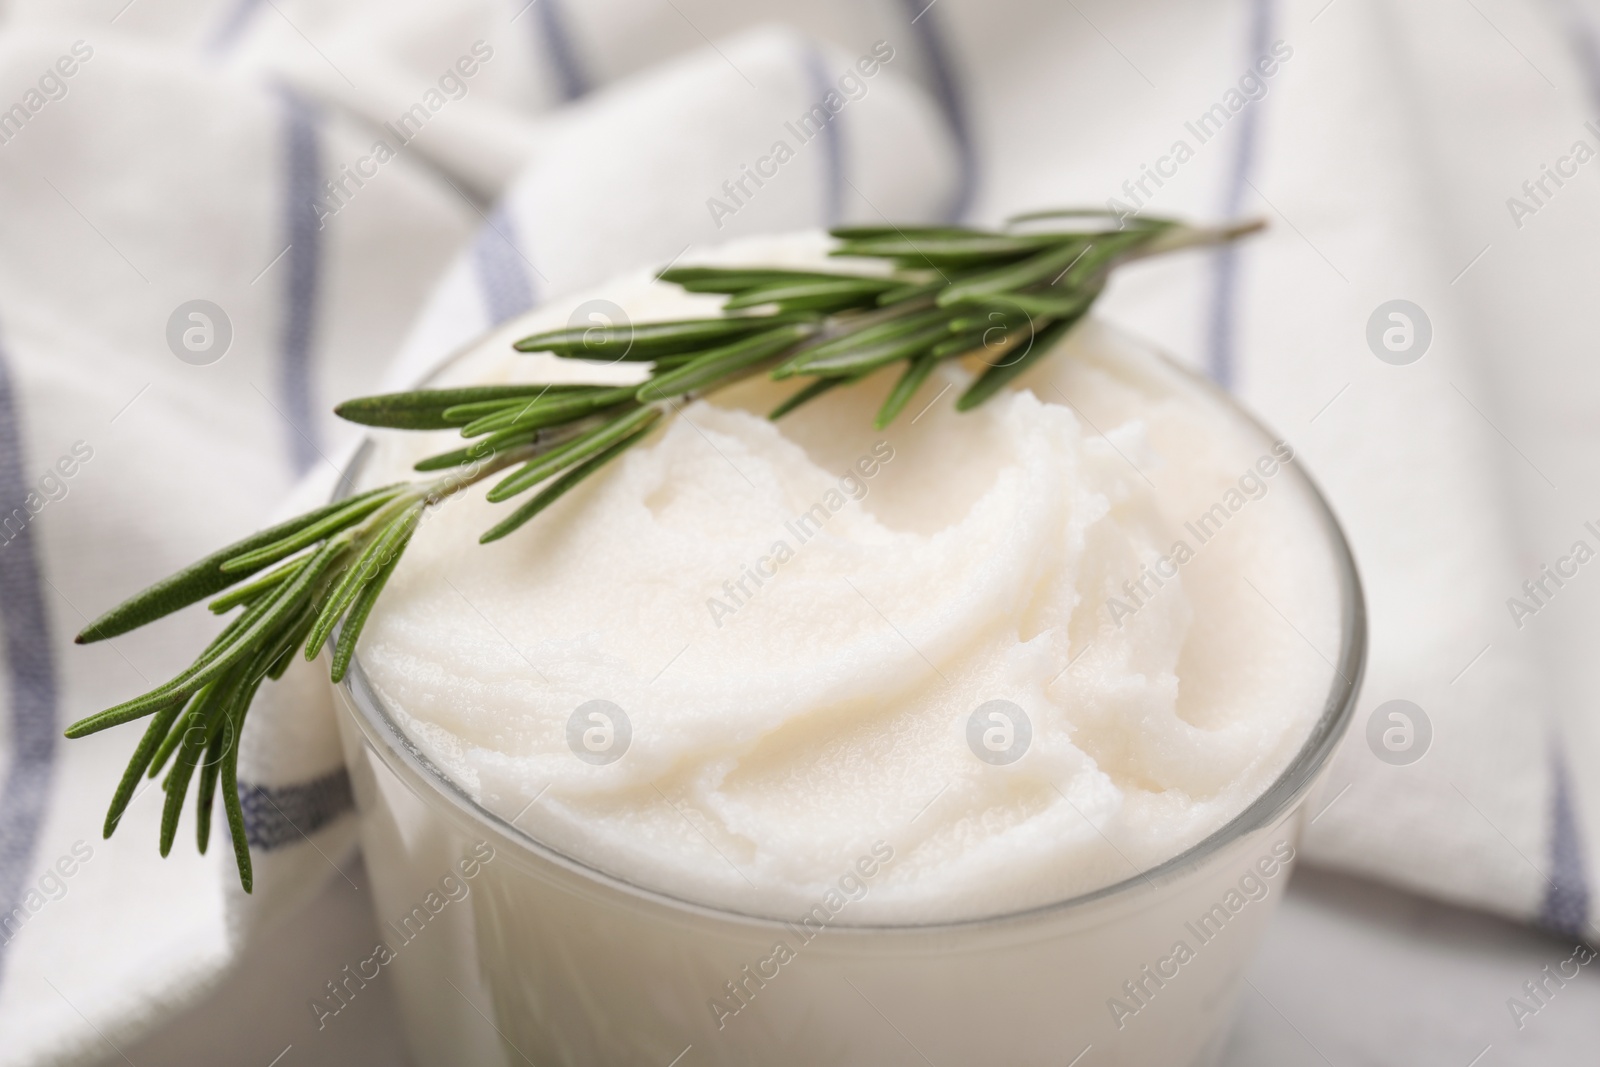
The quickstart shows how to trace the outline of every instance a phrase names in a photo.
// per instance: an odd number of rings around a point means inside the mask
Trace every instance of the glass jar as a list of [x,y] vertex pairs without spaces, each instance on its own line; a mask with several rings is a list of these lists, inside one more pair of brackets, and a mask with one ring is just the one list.
[[[621,880],[540,843],[517,827],[515,815],[484,808],[407,736],[356,661],[340,690],[341,730],[358,803],[365,857],[382,943],[360,969],[365,979],[387,971],[416,1064],[710,1067],[930,1064],[1174,1067],[1215,1063],[1227,1036],[1239,984],[1289,878],[1306,796],[1321,775],[1352,714],[1364,663],[1366,635],[1361,587],[1345,539],[1321,495],[1295,463],[1283,475],[1298,482],[1325,539],[1314,555],[1338,574],[1340,645],[1322,708],[1302,746],[1276,781],[1231,821],[1178,856],[1122,882],[1046,906],[969,921],[919,925],[856,925],[833,919],[826,903],[789,923],[707,907]],[[868,852],[854,861],[863,878],[884,857]],[[357,480],[365,449],[344,484]],[[1200,382],[1224,405],[1233,401]]]

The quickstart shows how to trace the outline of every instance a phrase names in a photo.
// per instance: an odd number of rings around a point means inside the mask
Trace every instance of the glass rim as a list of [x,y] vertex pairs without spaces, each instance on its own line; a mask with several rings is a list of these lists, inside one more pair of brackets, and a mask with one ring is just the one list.
[[[1301,487],[1324,535],[1339,579],[1340,645],[1321,712],[1301,747],[1276,779],[1230,820],[1169,859],[1112,883],[1055,901],[974,918],[917,922],[830,923],[829,929],[841,934],[888,933],[941,933],[1046,918],[1175,880],[1249,834],[1277,823],[1306,796],[1342,739],[1355,710],[1366,666],[1367,623],[1364,593],[1357,566],[1342,528],[1315,479],[1296,458],[1285,466]],[[723,921],[783,927],[786,920],[697,901],[627,879],[550,846],[477,800],[402,729],[367,675],[358,649],[339,688],[344,691],[364,736],[384,758],[387,766],[427,788],[469,821],[492,828],[499,837],[539,859],[619,893],[679,911]],[[1141,338],[1129,338],[1269,442],[1279,439],[1250,411],[1210,380]],[[338,477],[332,500],[350,496],[376,445],[368,434]],[[501,328],[494,329],[443,359],[419,384],[426,384]]]

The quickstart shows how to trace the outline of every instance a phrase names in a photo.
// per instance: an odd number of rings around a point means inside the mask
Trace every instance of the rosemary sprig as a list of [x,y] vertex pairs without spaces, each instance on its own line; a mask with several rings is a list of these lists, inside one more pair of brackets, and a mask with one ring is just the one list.
[[169,854],[190,784],[197,777],[197,847],[207,849],[214,794],[220,788],[242,886],[252,888],[252,871],[237,783],[238,739],[257,689],[286,672],[297,650],[309,661],[331,643],[330,676],[337,683],[347,674],[362,628],[428,508],[495,474],[503,475],[486,494],[496,504],[533,494],[479,538],[486,543],[510,534],[646,436],[680,404],[758,372],[803,384],[769,415],[776,420],[826,392],[898,363],[904,368],[874,420],[880,430],[893,421],[941,360],[974,356],[987,366],[955,403],[963,411],[983,403],[1043,356],[1089,311],[1113,268],[1135,258],[1236,239],[1259,224],[1200,229],[1164,218],[1117,222],[1097,211],[1055,211],[1017,217],[1004,229],[860,227],[836,228],[834,256],[887,260],[889,274],[680,266],[658,276],[689,291],[727,296],[722,317],[545,332],[516,342],[515,349],[579,360],[650,363],[648,379],[637,385],[512,385],[423,390],[352,399],[334,410],[360,425],[407,430],[458,430],[466,445],[422,460],[415,469],[437,476],[378,488],[323,506],[230,545],[129,599],[88,625],[76,639],[82,644],[117,636],[210,597],[211,611],[238,613],[188,668],[162,686],[70,725],[65,736],[80,737],[141,718],[151,719],[112,797],[103,832],[113,833],[142,779],[166,772],[159,848]]

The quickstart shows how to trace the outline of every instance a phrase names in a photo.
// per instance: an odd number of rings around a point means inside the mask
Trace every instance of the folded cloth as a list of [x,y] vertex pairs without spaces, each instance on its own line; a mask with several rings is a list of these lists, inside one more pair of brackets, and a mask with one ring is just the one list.
[[[1264,416],[1321,479],[1355,544],[1371,607],[1372,658],[1356,724],[1308,818],[1306,857],[1571,932],[1588,924],[1600,796],[1572,771],[1600,752],[1586,648],[1600,599],[1572,562],[1575,540],[1600,549],[1581,490],[1600,456],[1579,425],[1600,384],[1585,360],[1575,297],[1595,281],[1585,245],[1599,207],[1555,180],[1599,151],[1583,10],[1507,1],[1488,14],[1425,0],[1400,8],[1364,0],[1160,0],[1091,10],[1027,0],[997,2],[568,4],[557,0],[286,0],[127,6],[112,20],[90,0],[16,1],[0,25],[0,272],[0,723],[0,1065],[91,1062],[188,1003],[346,865],[355,834],[323,675],[303,664],[262,695],[243,739],[240,787],[256,852],[256,893],[240,894],[227,847],[156,857],[157,799],[140,794],[113,840],[99,838],[104,802],[135,737],[124,729],[65,744],[61,727],[177,672],[217,625],[200,609],[88,649],[69,643],[82,622],[128,594],[279,514],[325,499],[356,436],[328,414],[334,400],[416,380],[456,347],[529,307],[731,237],[847,221],[997,219],[1023,208],[1092,202],[1125,211],[1268,218],[1269,236],[1236,250],[1131,268],[1107,293],[1101,313],[1213,374]],[[1402,698],[1431,724],[1419,760],[1368,740]],[[1419,360],[1380,343],[1392,299],[1420,307],[1431,339]],[[741,179],[780,139],[794,151],[765,185]],[[830,122],[790,132],[832,89],[840,106]],[[843,80],[875,47],[890,53],[873,76]]]
[[[1188,171],[1215,162],[1221,167],[1207,196],[1226,213],[1260,214],[1273,226],[1267,238],[1212,258],[1185,308],[1179,268],[1164,266],[1111,298],[1103,310],[1197,360],[1291,442],[1322,483],[1346,527],[1365,581],[1371,627],[1370,665],[1356,719],[1321,794],[1309,808],[1305,857],[1571,933],[1594,935],[1591,889],[1600,842],[1600,794],[1574,773],[1596,754],[1593,658],[1579,651],[1600,607],[1600,590],[1585,589],[1576,559],[1600,549],[1582,493],[1598,458],[1578,426],[1599,393],[1573,295],[1600,278],[1585,246],[1600,214],[1543,177],[1542,163],[1570,170],[1600,149],[1600,132],[1586,125],[1595,70],[1582,10],[1499,4],[1494,23],[1444,4],[1275,4],[1262,1],[1237,11],[1228,66],[1205,89],[1168,111],[1168,140],[1146,128],[1122,165],[1134,189],[1100,174],[1086,180],[1151,210],[1195,210]],[[1538,220],[1521,211],[1527,180],[1543,181]],[[1145,165],[1179,172],[1166,187],[1141,182]],[[1134,49],[1135,27],[1100,24],[1107,36]],[[1178,165],[1176,141],[1191,145],[1197,158]]]
[[[63,724],[168,677],[217,626],[203,611],[81,650],[69,638],[94,612],[274,516],[326,499],[355,437],[324,414],[335,398],[377,390],[418,305],[430,309],[393,374],[404,378],[495,322],[574,288],[729,237],[879,217],[937,220],[955,197],[956,153],[937,107],[888,60],[832,123],[814,127],[806,144],[787,132],[860,57],[788,29],[750,29],[617,79],[559,116],[499,123],[516,136],[498,151],[522,159],[516,180],[492,208],[476,195],[486,179],[465,147],[433,144],[429,89],[440,91],[439,121],[470,105],[510,110],[475,80],[514,62],[498,34],[521,33],[508,10],[495,26],[471,25],[397,95],[361,111],[289,82],[296,63],[246,55],[235,64],[127,38],[95,41],[36,28],[0,35],[0,99],[18,99],[82,39],[66,94],[29,118],[0,151],[0,177],[17,208],[1,222],[0,319],[4,323],[3,498],[21,508],[0,549],[7,647],[7,789],[0,841],[5,905],[0,1063],[90,1061],[188,1001],[344,866],[354,833],[324,675],[302,664],[260,698],[243,741],[240,788],[256,862],[256,893],[243,897],[225,844],[200,859],[185,838],[165,864],[154,849],[160,804],[141,792],[112,841],[100,841],[103,806],[131,740],[116,730],[72,745],[58,740]],[[794,144],[777,177],[731,200],[725,189],[785,137]],[[208,323],[179,315],[175,350],[166,317],[200,298]],[[211,330],[213,349],[185,350],[184,329]],[[493,129],[478,117],[455,128]]]

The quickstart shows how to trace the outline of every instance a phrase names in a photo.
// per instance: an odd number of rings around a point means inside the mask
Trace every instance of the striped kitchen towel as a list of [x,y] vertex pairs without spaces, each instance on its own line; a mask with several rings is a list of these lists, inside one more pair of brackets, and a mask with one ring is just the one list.
[[[0,31],[0,332],[0,1035],[0,1065],[89,1062],[189,1001],[338,872],[355,837],[323,678],[305,668],[271,690],[245,733],[243,793],[258,851],[257,894],[238,895],[226,851],[156,858],[154,800],[138,800],[113,841],[98,837],[105,795],[135,739],[123,730],[65,745],[60,727],[175,672],[215,623],[198,610],[87,650],[69,644],[84,618],[285,509],[326,495],[353,439],[327,412],[335,399],[413,380],[458,345],[530,306],[729,237],[851,220],[966,218],[987,223],[1030,207],[1089,202],[1122,211],[1267,218],[1270,234],[1241,248],[1130,269],[1108,292],[1101,313],[1215,376],[1295,445],[1345,521],[1365,578],[1373,629],[1370,671],[1353,730],[1307,816],[1306,858],[1567,932],[1593,932],[1600,789],[1581,773],[1600,753],[1600,664],[1587,648],[1600,623],[1600,569],[1574,563],[1600,514],[1600,445],[1587,430],[1600,388],[1581,309],[1600,284],[1591,119],[1600,114],[1600,55],[1588,1],[1504,0],[1487,13],[1441,0],[1155,0],[1093,7],[1031,0],[816,2],[489,0],[233,0],[125,7],[112,18],[92,0],[10,5]],[[798,129],[832,93],[831,119]],[[886,48],[871,78],[845,75]],[[1400,709],[1405,744],[1383,741]]]

